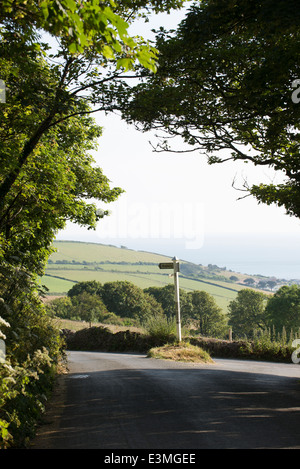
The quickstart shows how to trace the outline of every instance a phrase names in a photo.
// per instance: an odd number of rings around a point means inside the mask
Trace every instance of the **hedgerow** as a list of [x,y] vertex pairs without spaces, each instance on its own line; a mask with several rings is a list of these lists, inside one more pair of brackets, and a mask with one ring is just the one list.
[[[46,315],[42,304],[38,298],[31,298],[27,291],[27,296],[20,295],[19,299],[9,302],[1,302],[2,310],[1,314],[6,313],[10,320],[0,320],[2,346],[5,342],[5,354],[0,356],[0,449],[17,448],[25,448],[29,441],[33,437],[37,423],[44,410],[48,398],[51,393],[58,366],[63,356],[63,343],[58,329],[56,329]],[[18,304],[22,299],[22,315],[18,315]]]

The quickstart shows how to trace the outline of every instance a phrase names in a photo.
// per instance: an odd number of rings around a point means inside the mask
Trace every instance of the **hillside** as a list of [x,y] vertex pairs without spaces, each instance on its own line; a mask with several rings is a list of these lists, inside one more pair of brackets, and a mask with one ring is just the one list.
[[[163,286],[174,282],[170,275],[172,271],[159,269],[158,264],[162,262],[169,262],[170,258],[159,254],[129,249],[122,247],[92,243],[69,241],[57,241],[53,244],[57,251],[50,257],[46,271],[46,275],[41,279],[41,283],[47,287],[50,295],[64,295],[76,283],[81,281],[96,280],[102,283],[120,280],[127,280],[142,288],[146,288],[150,286]],[[225,311],[230,301],[235,298],[238,291],[248,286],[243,282],[248,276],[227,271],[216,266],[200,266],[184,261],[180,261],[180,288],[190,291],[195,290],[204,290],[213,296],[220,307]],[[236,277],[235,281],[229,280],[232,276]],[[252,281],[259,281],[254,276]]]

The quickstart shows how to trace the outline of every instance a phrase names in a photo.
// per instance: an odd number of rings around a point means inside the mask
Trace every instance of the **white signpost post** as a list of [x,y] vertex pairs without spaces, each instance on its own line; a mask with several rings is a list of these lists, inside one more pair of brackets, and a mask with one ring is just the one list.
[[173,269],[174,282],[175,292],[175,297],[176,315],[177,337],[178,341],[181,342],[181,327],[180,306],[179,285],[179,261],[177,257],[175,256],[172,260],[172,262],[164,263],[160,263],[159,266],[160,269]]

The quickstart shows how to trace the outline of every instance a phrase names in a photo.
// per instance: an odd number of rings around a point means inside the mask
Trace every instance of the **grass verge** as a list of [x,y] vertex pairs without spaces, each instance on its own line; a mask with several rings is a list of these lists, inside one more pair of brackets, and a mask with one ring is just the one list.
[[178,344],[167,344],[163,346],[159,347],[155,347],[149,350],[148,355],[151,358],[164,359],[176,361],[198,363],[215,363],[212,359],[209,354],[200,347],[191,345],[190,343],[184,343],[182,342]]

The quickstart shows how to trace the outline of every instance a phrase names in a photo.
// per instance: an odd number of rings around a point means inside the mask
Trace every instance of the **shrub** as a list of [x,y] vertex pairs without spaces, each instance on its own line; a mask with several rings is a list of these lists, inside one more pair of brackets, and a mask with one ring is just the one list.
[[[44,307],[35,291],[22,289],[14,295],[10,295],[7,299],[0,302],[1,315],[6,320],[1,322],[1,328],[5,327],[5,339],[6,357],[0,364],[0,448],[19,447],[26,447],[27,442],[34,434],[36,422],[44,408],[47,396],[51,391],[57,365],[61,356],[62,343],[59,332],[53,325],[50,318],[46,315]],[[3,337],[3,331],[0,335]]]
[[21,365],[12,366],[9,361],[0,365],[0,448],[5,449],[11,447],[16,447],[20,448],[25,447],[29,439],[33,437],[37,420],[43,411],[48,396],[55,376],[55,367],[45,347],[43,350],[38,350]]
[[146,333],[155,339],[165,342],[171,342],[176,339],[176,323],[174,318],[169,318],[164,315],[155,315],[157,316],[148,317],[143,324],[143,328],[145,329]]

